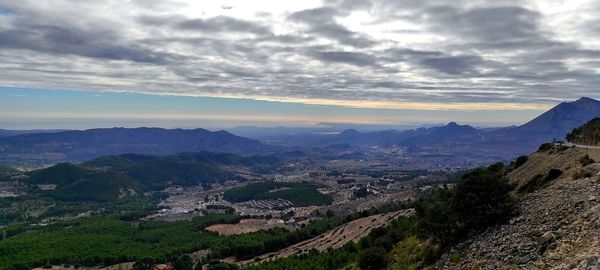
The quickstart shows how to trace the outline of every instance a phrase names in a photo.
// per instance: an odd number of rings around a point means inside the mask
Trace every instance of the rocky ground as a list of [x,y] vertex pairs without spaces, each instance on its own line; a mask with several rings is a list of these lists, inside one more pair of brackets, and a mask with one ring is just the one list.
[[576,179],[569,176],[556,181],[549,186],[525,195],[521,195],[518,205],[519,214],[510,220],[508,224],[497,226],[460,244],[444,256],[436,268],[443,269],[589,269],[600,270],[600,164],[591,164],[584,169],[592,173],[591,177]]

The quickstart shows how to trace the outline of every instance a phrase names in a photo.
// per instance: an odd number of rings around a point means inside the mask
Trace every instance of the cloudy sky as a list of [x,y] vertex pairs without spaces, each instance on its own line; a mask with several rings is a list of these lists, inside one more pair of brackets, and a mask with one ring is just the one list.
[[294,1],[256,0],[192,1],[174,0],[86,1],[64,0],[0,0],[0,127],[76,127],[82,122],[106,125],[145,125],[142,120],[152,120],[148,125],[191,125],[235,125],[242,123],[273,125],[303,125],[321,122],[392,123],[431,123],[453,121],[486,125],[520,124],[559,102],[586,96],[600,98],[600,1],[553,0],[517,1],[312,0]]

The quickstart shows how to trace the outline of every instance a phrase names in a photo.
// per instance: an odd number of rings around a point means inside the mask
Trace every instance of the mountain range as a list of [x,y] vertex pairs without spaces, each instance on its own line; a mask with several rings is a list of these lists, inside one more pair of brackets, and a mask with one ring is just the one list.
[[94,129],[79,131],[66,131],[47,133],[34,133],[0,137],[0,163],[32,163],[51,164],[64,161],[83,161],[102,156],[129,153],[152,155],[166,155],[187,152],[207,151],[245,155],[258,155],[276,153],[301,147],[324,147],[332,145],[347,145],[353,147],[389,147],[394,146],[405,147],[414,151],[421,149],[436,149],[437,153],[453,155],[474,155],[478,159],[484,161],[499,159],[507,160],[534,151],[540,144],[556,139],[561,140],[573,129],[600,115],[600,101],[585,97],[575,101],[562,103],[523,125],[496,129],[478,129],[468,125],[462,125],[452,122],[444,126],[412,129],[401,131],[392,129],[388,130],[361,132],[354,129],[348,129],[338,133],[308,133],[270,136],[260,141],[234,135],[226,131],[210,131],[203,129],[120,128]]
[[266,154],[276,151],[278,147],[266,145],[256,140],[240,137],[224,131],[210,131],[203,129],[173,129],[151,128],[109,128],[107,129],[92,129],[80,131],[68,131],[49,133],[32,133],[0,138],[0,161],[26,161],[33,162],[37,160],[74,161],[82,161],[92,159],[101,156],[128,153],[133,153],[151,155],[164,155],[189,152],[207,151],[248,155]]
[[562,140],[569,132],[596,117],[600,116],[600,101],[584,97],[576,101],[561,103],[534,119],[520,126],[492,129],[478,129],[468,125],[462,125],[452,122],[444,126],[413,129],[404,131],[390,130],[367,132],[359,132],[353,129],[349,129],[336,134],[303,134],[283,136],[274,136],[269,138],[267,142],[288,145],[313,146],[324,146],[332,144],[347,144],[353,146],[377,146],[386,147],[393,146],[416,147],[433,147],[450,151],[467,153],[471,151],[499,151],[503,153],[497,157],[511,158],[532,152],[541,144],[555,139]]

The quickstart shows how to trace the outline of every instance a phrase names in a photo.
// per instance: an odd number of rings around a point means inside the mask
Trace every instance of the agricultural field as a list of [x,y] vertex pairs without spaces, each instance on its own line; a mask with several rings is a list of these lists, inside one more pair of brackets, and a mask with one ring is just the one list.
[[305,182],[297,183],[288,183],[269,181],[264,182],[254,183],[239,187],[238,187],[225,191],[224,195],[224,199],[230,202],[236,203],[257,200],[273,200],[282,199],[290,202],[295,206],[322,205],[326,205],[332,203],[332,198],[317,191],[316,187],[313,185]]

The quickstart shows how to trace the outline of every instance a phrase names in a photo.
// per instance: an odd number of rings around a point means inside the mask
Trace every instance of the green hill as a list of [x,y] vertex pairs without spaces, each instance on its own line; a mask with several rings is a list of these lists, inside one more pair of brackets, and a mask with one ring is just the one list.
[[69,163],[59,163],[59,164],[52,166],[48,168],[35,171],[31,173],[27,183],[34,184],[55,184],[60,187],[66,185],[73,183],[82,179],[93,172],[81,166]]
[[39,191],[57,200],[72,201],[108,201],[142,192],[161,190],[170,185],[190,186],[203,185],[234,179],[244,180],[234,172],[238,170],[267,172],[278,168],[279,161],[272,157],[241,157],[231,154],[222,154],[206,152],[186,153],[168,156],[150,156],[131,154],[101,157],[79,165],[68,163],[61,163],[51,167],[31,172],[27,183],[32,185],[45,184],[54,184],[58,186],[55,190]]

